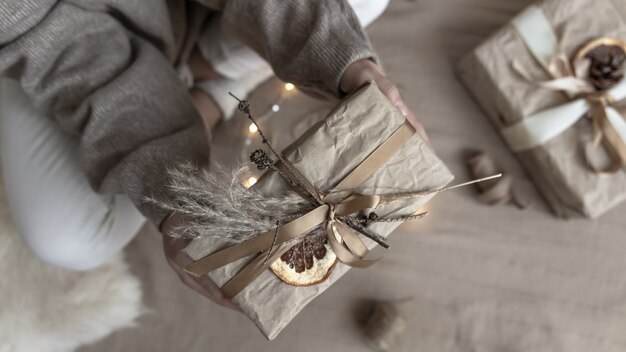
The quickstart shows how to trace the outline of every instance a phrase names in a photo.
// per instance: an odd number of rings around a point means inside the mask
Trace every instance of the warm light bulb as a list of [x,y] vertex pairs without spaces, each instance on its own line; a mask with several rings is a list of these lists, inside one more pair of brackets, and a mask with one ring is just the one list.
[[291,83],[286,83],[285,86],[285,90],[289,91],[293,91],[291,90],[295,89],[295,85]]
[[251,187],[258,181],[256,177],[251,176],[246,180],[245,185],[246,188],[250,188]]
[[273,112],[278,112],[280,110],[280,106],[276,104],[274,104],[271,109],[272,109]]
[[254,133],[258,131],[258,126],[257,128],[256,124],[252,123],[249,127],[249,131],[252,133]]

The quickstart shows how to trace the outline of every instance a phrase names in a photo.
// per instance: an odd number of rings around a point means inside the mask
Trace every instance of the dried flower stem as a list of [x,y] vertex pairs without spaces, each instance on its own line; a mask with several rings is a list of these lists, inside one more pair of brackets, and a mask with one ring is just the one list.
[[260,126],[252,114],[250,105],[248,101],[240,99],[230,92],[228,93],[239,102],[238,109],[246,114],[249,120],[257,127],[257,131],[262,138],[262,142],[267,145],[273,155],[284,164],[291,177],[286,177],[282,175],[285,179],[297,180],[299,184],[298,187],[307,195],[317,202],[317,205],[323,204],[322,199],[314,192],[308,190],[304,183],[293,169],[291,169],[291,165],[285,160],[281,154],[277,152],[269,140],[263,132]]
[[213,164],[210,170],[187,163],[182,163],[169,171],[169,192],[174,198],[162,199],[150,198],[146,200],[169,211],[182,214],[186,219],[185,223],[172,231],[182,237],[214,237],[239,242],[252,238],[258,234],[275,228],[276,221],[281,219],[312,210],[313,206],[305,201],[293,191],[282,195],[265,196],[253,189],[247,189],[239,182],[240,174],[249,171],[243,166],[231,172],[218,164]]

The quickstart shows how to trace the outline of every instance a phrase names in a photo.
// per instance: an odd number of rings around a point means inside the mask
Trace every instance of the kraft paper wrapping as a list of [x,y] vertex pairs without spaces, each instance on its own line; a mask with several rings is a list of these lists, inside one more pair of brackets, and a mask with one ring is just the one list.
[[[544,81],[550,78],[533,57],[512,25],[507,25],[465,57],[459,64],[459,75],[498,130],[534,113],[565,103],[568,99],[565,94],[541,88],[520,77],[511,67],[514,60],[520,64],[534,77]],[[590,140],[592,133],[591,123],[586,119],[581,119],[578,123],[556,138],[540,146],[527,151],[517,153],[518,158],[557,216],[569,218],[578,216],[597,217],[626,198],[626,173],[622,171],[609,175],[598,175],[590,171],[584,160],[582,142]],[[548,0],[538,4],[552,25],[564,52],[571,58],[585,44],[600,37],[610,37],[626,40],[626,0]]]
[[[368,84],[347,98],[322,121],[316,124],[285,150],[284,154],[303,175],[320,190],[329,190],[402,124],[405,119],[374,84]],[[338,262],[329,278],[321,284],[307,287],[296,287],[285,284],[268,269],[264,273],[235,297],[234,301],[257,326],[268,339],[274,339],[283,328],[310,302],[343,276],[351,268]],[[436,156],[430,148],[417,134],[355,192],[366,194],[392,193],[413,190],[427,190],[440,188],[448,184],[453,178],[449,170]],[[229,244],[213,238],[200,238],[192,241],[186,250],[193,259],[197,260]],[[280,194],[291,191],[288,185],[275,173],[269,173],[260,178],[255,187],[265,194]],[[414,213],[431,198],[424,197],[418,200],[399,202],[376,211],[381,215],[405,215]],[[220,286],[237,273],[251,258],[246,258],[209,273],[209,277]],[[370,229],[386,237],[398,226],[399,222],[373,224]],[[371,249],[377,244],[365,238],[366,245]],[[383,253],[393,256],[393,247]]]

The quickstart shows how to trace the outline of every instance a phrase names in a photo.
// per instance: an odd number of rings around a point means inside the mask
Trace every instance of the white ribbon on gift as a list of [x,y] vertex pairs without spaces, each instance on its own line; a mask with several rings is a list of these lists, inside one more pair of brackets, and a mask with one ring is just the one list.
[[[513,125],[503,128],[501,132],[504,137],[514,151],[520,151],[527,150],[545,143],[556,137],[571,127],[589,112],[591,106],[587,99],[580,98],[550,109],[539,112],[528,117]],[[609,105],[605,107],[607,119],[613,126],[622,139],[626,141],[626,122],[618,111]],[[607,95],[616,101],[626,98],[626,80],[622,80],[619,84],[615,86],[607,92]]]
[[[581,98],[534,114],[525,118],[513,125],[503,128],[501,133],[513,151],[524,151],[541,145],[556,137],[571,127],[589,112],[591,105],[587,98]],[[555,33],[544,13],[539,7],[532,5],[515,18],[511,23],[520,35],[528,49],[545,70],[549,73],[550,61],[558,54],[559,48]],[[622,139],[626,142],[626,123],[620,113],[611,106],[605,105],[607,119]],[[623,80],[605,93],[605,97],[613,101],[619,101],[626,98],[626,80]]]
[[531,5],[512,20],[512,24],[525,43],[530,52],[547,72],[552,73],[549,68],[551,60],[555,57],[559,49],[558,40],[550,23],[541,9],[535,5]]

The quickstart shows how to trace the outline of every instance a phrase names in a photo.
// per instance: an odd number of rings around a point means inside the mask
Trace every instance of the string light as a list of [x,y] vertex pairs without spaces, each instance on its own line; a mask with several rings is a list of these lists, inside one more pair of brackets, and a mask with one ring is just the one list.
[[247,188],[249,188],[253,186],[259,180],[256,177],[252,176],[245,181],[244,186]]
[[[283,89],[280,89],[280,93],[276,99],[271,102],[270,106],[264,113],[260,114],[257,118],[257,122],[263,122],[271,116],[281,110],[281,107],[286,98],[293,95],[289,93],[296,90],[296,86],[292,83],[287,82],[283,84]],[[258,132],[258,127],[252,122],[248,127],[249,134],[245,141],[245,145],[248,146],[252,145],[252,139],[254,135]],[[249,180],[245,180],[244,184],[249,184]],[[250,187],[253,183],[252,184],[245,187]]]
[[[271,115],[281,110],[281,106],[284,101],[290,94],[287,94],[287,92],[294,91],[296,88],[294,84],[290,83],[285,83],[283,86],[284,89],[281,89],[279,96],[271,103],[270,108],[263,113],[258,116],[257,121],[263,121]],[[249,128],[250,132],[255,133],[259,129],[251,126]]]
[[256,133],[258,131],[258,127],[255,125],[257,124],[251,123],[249,127],[250,134],[251,133]]
[[[257,117],[257,122],[262,123],[280,110],[284,101],[288,98],[293,96],[293,92],[297,91],[295,85],[287,82],[283,86],[277,98],[271,102],[268,109]],[[258,131],[258,127],[255,123],[251,123],[248,127],[249,134],[248,135],[244,142],[247,147],[253,145],[253,138]],[[249,173],[242,177],[241,181],[243,186],[247,189],[251,187],[257,183],[258,179]]]

